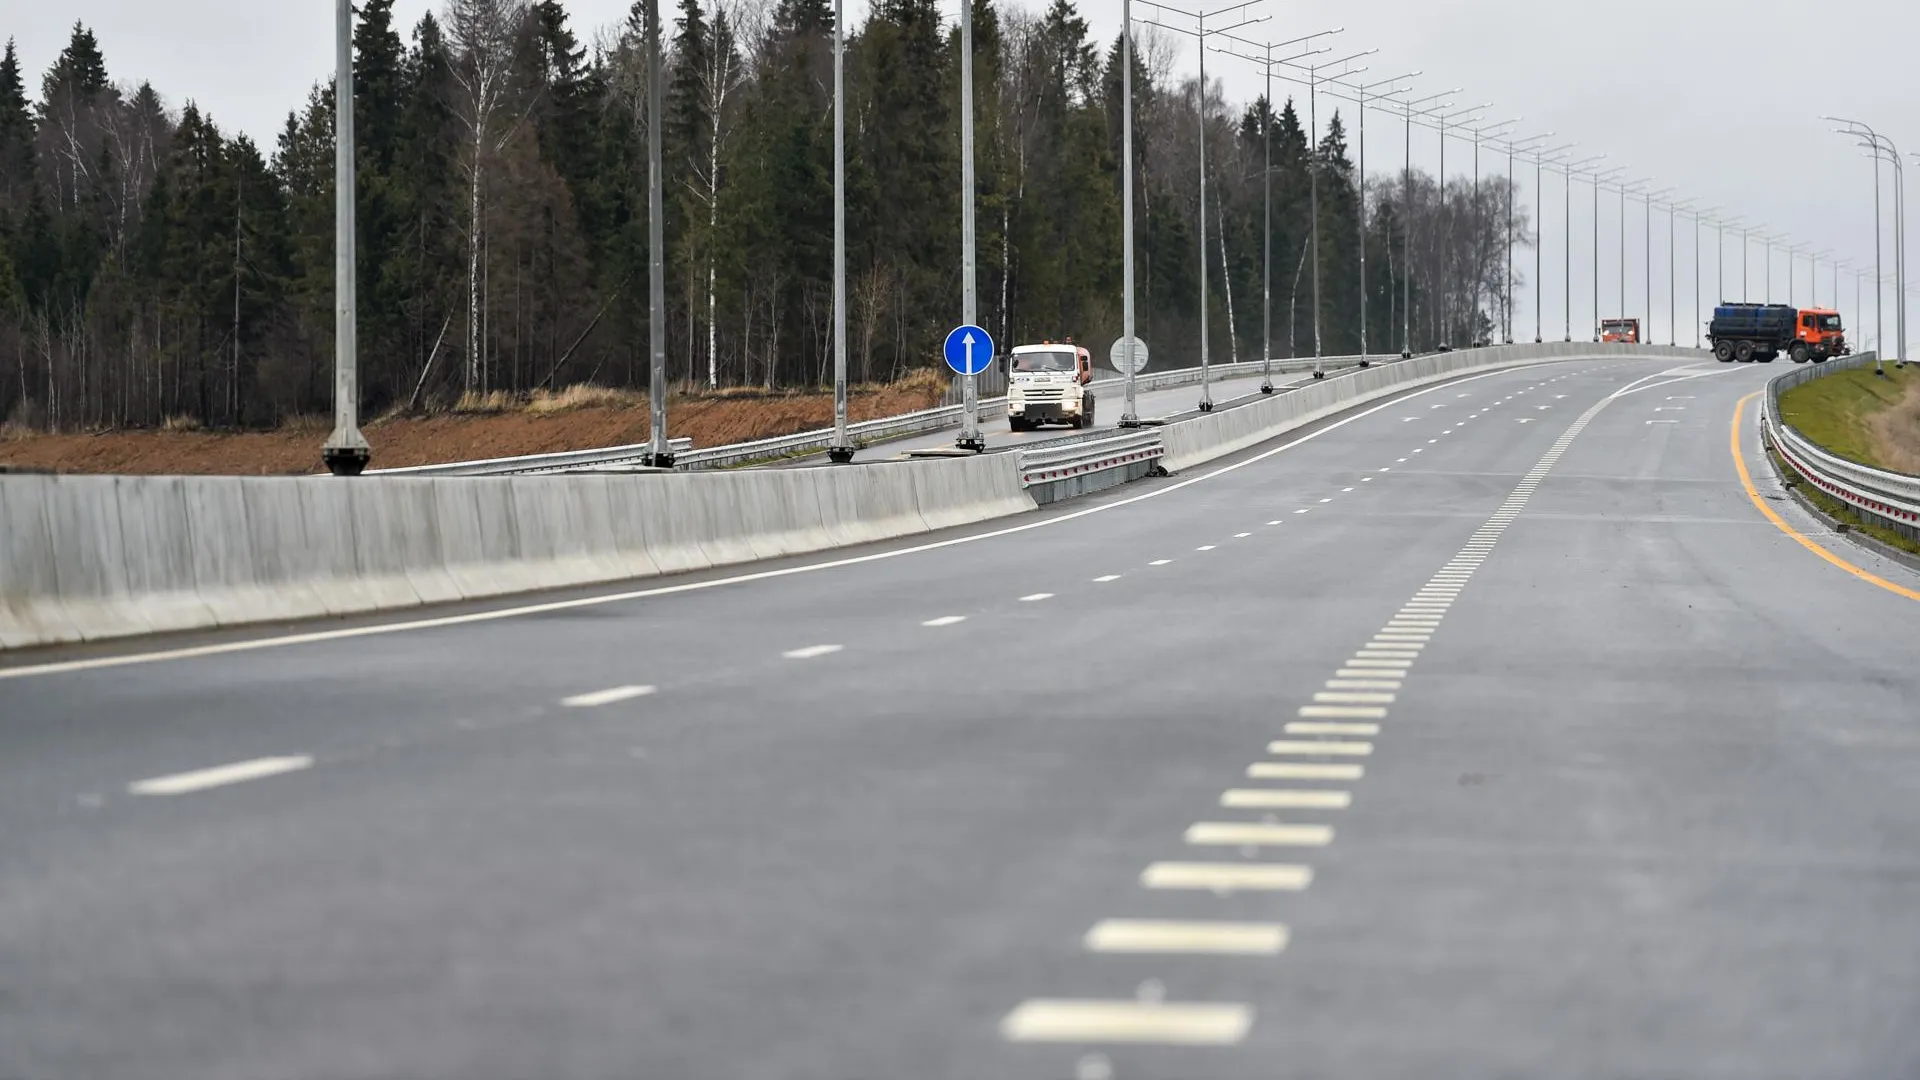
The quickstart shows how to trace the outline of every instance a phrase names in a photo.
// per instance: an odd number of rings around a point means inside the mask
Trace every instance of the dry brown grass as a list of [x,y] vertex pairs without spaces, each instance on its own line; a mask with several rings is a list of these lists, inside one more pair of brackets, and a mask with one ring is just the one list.
[[199,432],[203,426],[199,418],[184,414],[165,417],[162,426],[162,430],[168,432]]
[[449,411],[460,414],[499,414],[515,411],[519,408],[520,402],[516,395],[504,390],[497,390],[486,393],[466,392],[452,406]]
[[525,407],[525,411],[538,415],[557,413],[593,407],[622,408],[637,408],[647,404],[647,396],[634,391],[587,383],[571,385],[557,392],[541,389],[535,390]]

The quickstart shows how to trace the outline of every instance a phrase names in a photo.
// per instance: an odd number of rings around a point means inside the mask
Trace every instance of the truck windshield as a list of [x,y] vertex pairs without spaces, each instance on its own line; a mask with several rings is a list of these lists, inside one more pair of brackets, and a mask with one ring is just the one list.
[[1819,316],[1819,328],[1828,331],[1843,331],[1842,318],[1836,314]]
[[1073,373],[1076,369],[1076,354],[1071,350],[1063,349],[1020,353],[1013,356],[1012,370],[1017,373]]

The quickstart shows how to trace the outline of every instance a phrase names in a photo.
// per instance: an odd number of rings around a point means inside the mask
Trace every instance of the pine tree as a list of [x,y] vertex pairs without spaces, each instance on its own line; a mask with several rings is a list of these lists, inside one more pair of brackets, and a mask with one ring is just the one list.
[[29,190],[34,182],[35,153],[34,142],[34,121],[29,101],[26,97],[22,75],[14,40],[9,38],[0,57],[0,226],[20,215],[24,210]]

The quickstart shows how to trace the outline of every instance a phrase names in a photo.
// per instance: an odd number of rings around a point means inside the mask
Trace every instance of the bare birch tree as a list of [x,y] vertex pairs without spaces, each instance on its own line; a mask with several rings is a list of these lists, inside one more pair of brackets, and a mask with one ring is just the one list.
[[483,198],[486,160],[503,148],[518,123],[509,113],[519,31],[526,14],[526,0],[448,0],[445,24],[456,54],[452,74],[457,91],[453,109],[466,135],[462,165],[469,186],[468,319],[468,352],[465,379],[466,392],[480,390],[481,366],[480,344],[482,301]]

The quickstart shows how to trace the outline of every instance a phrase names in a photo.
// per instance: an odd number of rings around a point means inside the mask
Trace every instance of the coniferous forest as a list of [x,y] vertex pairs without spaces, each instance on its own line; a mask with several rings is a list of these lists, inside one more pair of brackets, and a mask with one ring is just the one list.
[[[330,410],[333,337],[333,90],[325,70],[268,147],[222,127],[213,110],[110,68],[110,43],[79,23],[34,93],[11,41],[0,61],[0,419],[18,428],[65,431],[158,425],[176,417],[215,428],[259,427]],[[452,0],[413,27],[394,25],[391,0],[364,0],[355,32],[361,381],[364,415],[585,382],[644,389],[648,370],[647,2],[617,26],[578,27],[560,0]],[[832,378],[832,6],[824,0],[680,0],[665,29],[666,334],[671,378],[686,386],[815,387]],[[1314,353],[1308,202],[1318,172],[1322,351],[1358,353],[1363,288],[1373,352],[1399,351],[1403,285],[1411,273],[1413,348],[1497,337],[1505,284],[1508,191],[1503,176],[1437,182],[1392,160],[1369,181],[1356,174],[1343,101],[1321,99],[1322,132],[1307,133],[1295,103],[1230,105],[1214,86],[1205,101],[1210,349],[1215,362],[1257,359],[1262,337],[1263,163],[1271,150],[1274,354]],[[1011,0],[973,0],[980,319],[1003,344],[1071,336],[1103,352],[1121,330],[1120,41],[1097,42],[1070,0],[1032,11]],[[855,382],[884,382],[939,363],[940,340],[960,315],[959,36],[931,0],[879,0],[847,39],[849,369]],[[1134,57],[1138,322],[1160,368],[1198,361],[1198,82],[1178,71],[1171,40],[1140,32]]]

